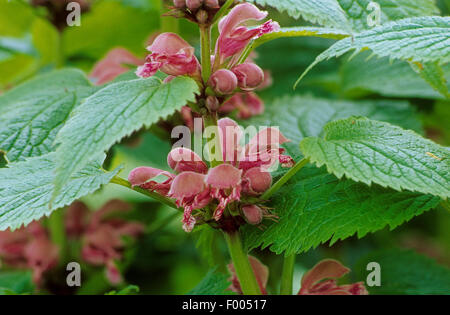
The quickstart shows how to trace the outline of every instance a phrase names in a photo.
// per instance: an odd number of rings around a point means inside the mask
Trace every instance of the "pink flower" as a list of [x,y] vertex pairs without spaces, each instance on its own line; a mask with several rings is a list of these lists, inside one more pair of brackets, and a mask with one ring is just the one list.
[[368,293],[363,283],[361,282],[348,285],[337,285],[337,280],[351,271],[338,261],[330,259],[327,259],[320,262],[303,276],[301,284],[301,288],[298,294],[301,295],[367,295]]
[[[253,197],[261,195],[271,187],[272,181],[271,174],[265,170],[278,161],[283,161],[292,158],[280,155],[283,150],[278,146],[288,141],[277,129],[268,128],[260,132],[256,137],[252,139],[246,147],[241,147],[240,142],[243,133],[237,123],[229,118],[218,120],[219,134],[224,164],[209,169],[197,154],[187,148],[176,148],[169,153],[167,163],[178,175],[151,168],[141,167],[132,171],[129,176],[129,180],[133,186],[138,186],[147,190],[154,191],[171,198],[175,199],[177,206],[184,208],[183,227],[187,232],[192,231],[199,217],[210,221],[210,217],[204,218],[206,211],[194,211],[203,209],[213,203],[215,208],[212,218],[216,221],[220,221],[227,206],[234,202],[240,202],[242,194]],[[157,183],[154,178],[163,174],[167,180],[163,182]],[[266,210],[261,214],[265,217],[271,217]]]
[[175,199],[178,206],[184,208],[183,229],[187,232],[191,232],[195,226],[196,220],[192,215],[193,210],[201,209],[205,207],[210,203],[211,199],[210,191],[205,182],[205,175],[188,171],[177,176],[172,184],[169,196]]
[[[157,169],[149,167],[140,167],[132,171],[129,176],[129,180],[133,187],[139,186],[144,189],[151,191],[155,191],[162,195],[167,195],[170,189],[170,186],[174,178],[174,177],[171,173]],[[160,183],[153,179],[155,179],[160,176],[166,179]]]
[[143,66],[139,67],[136,73],[138,76],[146,78],[154,75],[159,70],[169,75],[176,76],[186,75],[200,77],[200,65],[194,54],[194,48],[176,34],[172,33],[163,33],[156,38],[152,45],[147,48],[151,53],[146,59],[146,62]]
[[[269,276],[269,271],[268,267],[264,265],[261,261],[254,257],[249,255],[248,257],[250,262],[251,267],[254,273],[262,294],[265,295],[267,294],[266,287],[268,282]],[[228,269],[231,275],[230,282],[231,280],[231,285],[228,289],[238,294],[243,295],[242,289],[239,281],[233,264],[229,264]]]
[[236,76],[232,71],[224,69],[220,69],[213,74],[209,80],[209,84],[213,90],[217,93],[221,95],[226,95],[231,94],[237,89],[238,85],[238,80]]
[[253,205],[247,205],[242,208],[242,211],[247,222],[252,225],[259,225],[263,220],[263,211],[259,206]]
[[36,285],[40,285],[43,279],[43,274],[57,265],[58,259],[58,247],[52,243],[49,238],[46,231],[39,222],[34,221],[25,228],[19,229],[13,232],[9,231],[0,232],[0,256],[6,264],[18,268],[30,268],[33,272],[33,281]]
[[[125,212],[131,209],[128,204],[119,200],[112,200],[106,204],[98,211],[90,213],[85,205],[80,203],[75,203],[68,208],[66,215],[66,229],[70,230],[74,225],[70,223],[69,218],[78,222],[83,222],[83,224],[77,223],[76,226],[80,226],[82,231],[83,243],[81,254],[83,259],[87,262],[94,265],[104,265],[107,277],[112,284],[118,284],[121,280],[120,272],[116,265],[116,261],[122,259],[122,252],[125,246],[123,239],[124,235],[135,239],[145,230],[142,224],[135,222],[128,222],[122,219],[111,216],[121,212]],[[79,211],[82,207],[87,211]]]
[[212,196],[220,202],[214,213],[214,219],[219,222],[227,205],[234,201],[239,201],[241,196],[242,171],[229,164],[222,164],[210,170],[205,180],[206,184],[210,186]]
[[236,76],[238,80],[238,84],[241,89],[245,91],[250,91],[255,89],[262,85],[264,81],[264,71],[260,67],[253,63],[247,62],[234,67],[232,71]]
[[94,79],[96,85],[100,85],[104,84],[113,80],[118,76],[128,71],[130,69],[125,65],[136,65],[134,66],[142,65],[145,61],[136,57],[130,52],[123,48],[115,48],[108,52],[106,56],[95,65],[92,71],[89,76],[93,81]]
[[229,113],[235,110],[239,110],[237,115],[239,119],[248,119],[254,116],[264,113],[264,104],[260,98],[254,93],[250,92],[251,93],[238,93],[236,94],[220,107],[219,111],[222,113]]
[[217,42],[216,51],[216,59],[219,55],[221,65],[228,58],[240,54],[252,39],[256,38],[268,33],[279,30],[279,24],[273,21],[269,21],[258,27],[250,29],[243,25],[248,21],[254,20],[259,21],[267,17],[267,12],[260,11],[257,7],[249,3],[243,3],[234,7],[227,16],[222,19],[219,24],[219,29],[220,35]]
[[59,251],[57,246],[52,243],[46,235],[45,236],[37,237],[33,239],[28,243],[24,249],[24,256],[27,261],[27,266],[33,270],[33,282],[37,284],[41,283],[42,278],[44,273],[49,270],[56,266],[58,262],[58,255]]

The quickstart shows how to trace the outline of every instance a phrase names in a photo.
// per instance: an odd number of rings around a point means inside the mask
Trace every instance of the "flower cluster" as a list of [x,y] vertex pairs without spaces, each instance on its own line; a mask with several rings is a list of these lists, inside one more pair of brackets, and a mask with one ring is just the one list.
[[[337,280],[348,274],[351,270],[335,260],[331,259],[325,259],[318,263],[310,270],[303,275],[301,282],[301,288],[298,293],[298,295],[367,295],[368,293],[363,283],[362,282],[346,285],[338,285]],[[266,288],[269,276],[269,269],[255,257],[249,255],[249,260],[262,294],[267,294]],[[235,265],[231,264],[228,267],[231,277],[230,279],[231,283],[230,290],[239,294],[243,294],[240,283],[237,277],[234,266]]]
[[112,200],[97,211],[91,213],[84,203],[80,202],[73,203],[67,210],[65,220],[66,230],[69,237],[82,240],[82,246],[81,255],[84,261],[90,264],[98,266],[106,266],[106,278],[113,284],[118,284],[122,282],[121,274],[115,262],[122,258],[122,252],[125,248],[124,237],[137,238],[144,230],[144,226],[136,222],[128,222],[119,218],[112,217],[113,214],[130,211],[130,205],[119,200]]
[[[219,36],[216,43],[215,52],[211,57],[212,69],[210,76],[205,83],[202,78],[202,68],[195,54],[195,49],[175,33],[164,33],[158,36],[148,48],[151,54],[147,56],[145,64],[139,67],[136,74],[141,77],[149,77],[155,75],[158,70],[170,76],[165,81],[170,81],[173,77],[185,75],[192,77],[204,88],[208,97],[205,97],[205,106],[211,111],[217,111],[225,113],[238,108],[240,118],[247,118],[252,115],[261,113],[263,109],[262,102],[252,91],[262,87],[269,81],[264,71],[249,58],[245,55],[245,50],[252,40],[269,33],[279,30],[279,24],[270,20],[259,26],[250,28],[245,25],[250,21],[261,21],[267,17],[267,12],[260,11],[256,6],[248,3],[243,3],[234,7],[219,23]],[[194,1],[175,1],[175,7],[192,12],[200,12],[203,7],[211,8],[221,4],[217,1],[200,0]]]
[[173,0],[174,8],[169,14],[178,17],[183,17],[195,23],[202,25],[206,25],[211,24],[216,14],[224,4],[225,4],[226,0]]
[[[76,202],[69,206],[65,215],[64,221],[66,232],[69,238],[74,241],[81,240],[82,245],[81,254],[82,259],[89,264],[106,266],[106,276],[111,284],[117,284],[121,282],[122,278],[116,262],[121,259],[125,244],[123,238],[128,237],[135,238],[143,232],[144,228],[142,224],[134,222],[128,222],[122,219],[111,217],[116,213],[130,210],[130,205],[118,200],[111,200],[96,212],[92,212],[81,202]],[[59,254],[59,249],[50,239],[46,228],[39,221],[34,221],[26,227],[13,231],[0,231],[0,258],[7,266],[20,269],[31,269],[33,273],[33,281],[37,286],[42,286],[45,273],[58,266]]]
[[38,285],[41,285],[44,273],[57,265],[58,261],[58,253],[59,249],[51,242],[45,229],[39,222],[32,222],[31,224],[15,231],[0,231],[0,257],[7,265],[19,268],[28,268],[32,270],[33,274],[33,282]]
[[272,177],[268,170],[276,163],[280,163],[285,167],[292,167],[294,163],[291,157],[283,155],[284,149],[279,146],[289,141],[276,128],[267,128],[258,133],[245,147],[241,147],[242,131],[236,122],[226,117],[218,121],[219,136],[223,161],[221,165],[211,168],[194,152],[185,148],[177,148],[171,151],[168,156],[168,164],[175,174],[165,171],[149,167],[141,167],[134,170],[129,174],[129,180],[132,185],[175,199],[178,206],[184,208],[183,228],[188,232],[192,230],[197,222],[207,222],[211,220],[218,222],[223,218],[224,210],[230,205],[238,201],[234,208],[248,223],[257,225],[262,221],[264,216],[269,216],[267,210],[259,206],[245,203],[245,197],[253,197],[260,196],[272,186]]

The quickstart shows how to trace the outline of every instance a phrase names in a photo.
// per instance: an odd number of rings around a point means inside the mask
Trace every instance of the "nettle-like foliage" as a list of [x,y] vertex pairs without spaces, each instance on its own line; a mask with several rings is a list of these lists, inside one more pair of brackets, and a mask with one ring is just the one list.
[[[285,37],[318,37],[337,41],[324,51],[300,78],[320,62],[352,52],[356,62],[363,51],[370,51],[370,58],[360,61],[360,66],[375,63],[367,72],[375,70],[378,58],[390,58],[391,64],[386,71],[397,66],[396,60],[405,61],[412,70],[444,98],[449,96],[445,75],[450,57],[450,17],[441,17],[433,1],[377,1],[381,9],[379,26],[369,26],[367,22],[372,12],[368,10],[369,0],[257,0],[251,1],[182,0],[171,3],[168,15],[172,18],[185,18],[198,25],[200,32],[200,53],[178,34],[165,32],[159,35],[148,48],[150,53],[136,71],[112,80],[107,75],[100,78],[101,85],[93,86],[81,70],[62,69],[40,75],[0,95],[0,148],[7,163],[0,171],[0,230],[17,229],[62,208],[110,183],[123,186],[148,196],[183,213],[183,226],[186,231],[214,228],[223,231],[231,253],[232,290],[247,294],[266,293],[268,270],[257,259],[247,256],[247,251],[259,247],[290,257],[329,241],[332,244],[356,234],[361,237],[388,226],[392,229],[441,204],[447,207],[450,194],[450,151],[425,137],[409,103],[400,101],[343,101],[303,96],[289,96],[273,101],[265,110],[255,91],[267,83],[268,75],[255,63],[253,50],[269,42]],[[125,138],[142,129],[149,130],[179,112],[191,129],[195,118],[202,118],[204,130],[212,130],[207,136],[206,154],[186,148],[174,148],[166,159],[172,172],[146,165],[122,176],[120,167],[104,170],[105,153]],[[320,263],[303,278],[300,294],[362,294],[367,292],[362,283],[339,287],[335,281],[350,271],[334,260],[327,260]],[[272,7],[295,18],[302,18],[319,26],[282,27],[275,21],[266,21],[267,14],[253,4]],[[212,270],[192,294],[221,294],[229,285],[226,277]],[[247,140],[240,126],[264,127]],[[354,71],[348,66],[343,72],[350,86]],[[237,110],[239,122],[226,117]],[[139,64],[139,59],[129,56],[127,63]],[[218,38],[210,35],[218,24]],[[283,293],[293,293],[288,284]],[[259,22],[250,27],[249,21]]]

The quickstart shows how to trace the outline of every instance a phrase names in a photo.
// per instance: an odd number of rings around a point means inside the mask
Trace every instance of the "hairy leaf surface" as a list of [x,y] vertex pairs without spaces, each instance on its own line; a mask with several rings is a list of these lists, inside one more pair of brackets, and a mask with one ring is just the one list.
[[441,199],[437,197],[411,192],[400,192],[375,185],[371,187],[346,179],[339,180],[333,174],[328,174],[324,168],[319,169],[309,166],[300,171],[295,177],[276,194],[269,205],[279,218],[277,223],[264,221],[265,228],[261,230],[256,227],[246,226],[242,230],[246,246],[251,249],[259,247],[268,248],[278,254],[283,252],[287,255],[304,252],[328,241],[332,244],[339,240],[345,239],[356,234],[359,238],[388,226],[392,229],[437,206]]
[[0,150],[7,153],[6,157],[11,162],[22,160],[29,157],[39,156],[54,151],[53,143],[57,134],[68,118],[73,109],[79,105],[83,99],[93,93],[95,89],[81,71],[66,69],[45,74],[25,83],[6,93],[0,97]]
[[99,189],[101,185],[109,183],[112,178],[117,174],[119,169],[109,173],[107,173],[100,168],[103,160],[91,163],[70,177],[69,181],[65,184],[60,193],[56,196],[51,208],[49,206],[54,188],[54,184],[55,152],[38,157],[32,158],[28,160],[9,164],[7,168],[0,169],[0,209],[0,230],[4,230],[8,228],[16,229],[42,217],[50,215],[52,211],[70,204],[74,201]]
[[325,127],[325,138],[307,138],[301,141],[301,150],[303,154],[318,166],[326,165],[328,170],[340,178],[345,176],[353,180],[367,184],[376,183],[385,187],[390,187],[400,191],[405,189],[447,198],[450,196],[450,151],[411,131],[407,131],[387,123],[361,118],[349,118],[349,119],[332,122]]
[[75,110],[73,115],[57,136],[57,141],[60,145],[57,150],[55,187],[57,192],[67,183],[71,175],[85,166],[100,154],[107,150],[118,141],[145,126],[149,127],[160,119],[166,117],[182,107],[189,101],[195,101],[195,95],[198,91],[198,87],[195,81],[186,77],[179,77],[167,84],[162,84],[161,80],[154,78],[124,81],[109,85],[88,98]]

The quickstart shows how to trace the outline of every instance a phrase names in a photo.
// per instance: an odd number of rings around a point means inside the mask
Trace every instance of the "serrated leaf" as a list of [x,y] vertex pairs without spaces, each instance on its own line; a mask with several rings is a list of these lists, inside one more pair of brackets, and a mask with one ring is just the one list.
[[95,89],[81,71],[67,69],[53,72],[37,77],[9,91],[0,97],[0,150],[7,153],[6,157],[11,162],[22,160],[29,157],[39,156],[54,151],[53,143],[57,133],[67,120],[71,111],[81,103],[82,99],[93,93]]
[[[369,15],[373,14],[369,6],[372,0],[252,0],[251,2],[264,6],[270,6],[275,8],[281,12],[286,12],[291,16],[295,18],[301,17],[308,21],[328,27],[339,28],[350,31],[359,32],[370,28],[368,21]],[[377,0],[376,2],[380,7],[380,21],[382,24],[392,21],[412,17],[427,16],[439,14],[439,10],[433,0]]]
[[[388,22],[411,17],[438,15],[439,11],[434,0],[377,0],[376,2],[380,7],[380,21],[382,25]],[[346,15],[352,26],[353,30],[358,32],[370,28],[367,20],[369,15],[373,14],[374,10],[369,10],[369,3],[374,2],[373,0],[337,0],[340,5],[346,14]]]
[[277,99],[266,105],[265,113],[250,120],[241,122],[245,125],[264,126],[278,126],[283,133],[292,142],[285,145],[289,153],[298,161],[302,156],[298,146],[299,142],[306,137],[317,137],[323,135],[323,129],[326,124],[332,121],[357,115],[369,117],[373,119],[389,122],[418,132],[422,132],[421,124],[413,109],[408,102],[404,101],[378,100],[354,101],[345,101],[311,97],[311,96],[288,96]]
[[254,41],[253,48],[255,48],[267,42],[272,40],[281,38],[298,37],[308,37],[306,36],[315,37],[333,39],[342,39],[351,36],[351,35],[348,31],[328,28],[314,27],[287,27],[280,30],[280,31],[269,33],[259,38]]
[[230,285],[230,281],[228,280],[229,276],[218,272],[214,269],[211,269],[205,277],[193,290],[188,293],[188,295],[229,295],[233,293],[227,290]]
[[316,65],[321,62],[328,59],[341,56],[350,51],[355,50],[354,55],[364,50],[370,49],[377,56],[423,63],[436,62],[440,65],[450,62],[450,17],[445,17],[433,16],[431,17],[424,17],[410,18],[388,23],[384,25],[356,34],[350,38],[346,38],[336,43],[316,58],[316,59],[301,76],[297,83]]
[[400,191],[405,189],[447,198],[450,196],[450,151],[427,139],[423,138],[414,132],[405,130],[387,123],[361,118],[349,118],[349,119],[332,122],[325,126],[325,138],[307,138],[301,141],[300,147],[303,154],[318,166],[326,165],[329,172],[334,174],[339,178],[345,176],[353,180],[367,184],[376,183],[385,187],[390,187]]
[[291,16],[295,18],[301,17],[308,21],[328,27],[332,27],[340,29],[350,30],[350,25],[345,13],[336,0],[252,0],[250,1],[262,6],[268,6],[273,7],[282,12],[286,12]]
[[410,63],[412,68],[428,83],[437,91],[445,97],[450,99],[449,89],[448,91],[447,82],[443,68],[436,62],[431,62],[427,63]]
[[182,107],[189,101],[195,101],[195,93],[199,93],[197,84],[193,79],[185,77],[178,77],[165,85],[157,78],[140,79],[129,81],[124,81],[109,85],[88,98],[74,111],[73,115],[59,133],[56,140],[60,145],[57,150],[56,165],[55,194],[66,184],[72,174],[86,165],[95,157],[109,149],[112,145],[144,126],[149,127],[160,119],[166,117]]
[[64,186],[56,197],[50,209],[49,205],[54,189],[53,180],[54,182],[55,152],[38,157],[32,158],[28,160],[9,164],[7,168],[0,169],[0,209],[0,230],[4,230],[8,228],[15,229],[27,224],[44,216],[48,216],[52,211],[70,204],[74,201],[97,190],[103,185],[109,183],[112,178],[118,173],[119,169],[108,173],[101,169],[101,165],[105,157],[99,162],[93,162],[74,174]]
[[377,287],[366,287],[371,294],[396,295],[400,294],[413,295],[419,295],[450,294],[450,268],[438,264],[433,260],[429,258],[410,251],[395,249],[391,250],[385,250],[372,253],[358,262],[355,270],[359,275],[359,279],[365,281],[367,276],[371,272],[366,269],[369,262],[375,262],[379,264],[381,268],[381,286]]
[[[341,76],[341,82],[343,89],[347,92],[363,91],[368,93],[373,92],[389,97],[407,97],[431,99],[441,99],[444,97],[436,91],[426,82],[416,74],[408,63],[400,60],[390,61],[388,57],[382,58],[376,58],[366,59],[370,55],[370,51],[359,55],[343,65],[340,72]],[[450,77],[450,65],[448,64],[443,67],[445,76]]]
[[375,185],[371,187],[346,179],[339,180],[333,174],[328,174],[324,168],[318,169],[308,165],[303,169],[286,185],[274,196],[269,206],[273,209],[273,213],[279,217],[278,222],[274,223],[267,220],[263,223],[266,227],[262,230],[252,226],[247,226],[242,229],[245,245],[251,249],[259,247],[268,248],[278,254],[283,252],[287,255],[304,252],[330,240],[330,245],[356,234],[359,238],[388,226],[393,229],[416,216],[437,206],[441,199],[437,197],[411,192],[400,192]]

